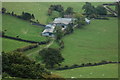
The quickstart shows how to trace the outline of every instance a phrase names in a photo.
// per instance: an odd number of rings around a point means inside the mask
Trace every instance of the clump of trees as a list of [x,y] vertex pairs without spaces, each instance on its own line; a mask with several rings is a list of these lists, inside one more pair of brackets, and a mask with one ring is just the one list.
[[86,3],[82,8],[87,16],[87,17],[94,18],[98,17],[98,15],[107,15],[107,10],[101,5],[96,6],[98,7],[93,6],[91,3],[87,2]]
[[34,48],[37,48],[38,46],[38,44],[31,44],[31,45],[23,47],[24,48],[19,48],[16,50],[14,51],[23,52],[30,50]]
[[66,29],[65,30],[65,34],[70,34],[74,32],[73,26],[75,25],[73,23],[69,23],[71,24],[68,24]]
[[51,16],[54,10],[55,11],[56,11],[60,13],[61,16],[64,11],[64,8],[60,5],[51,5],[48,10],[48,15]]
[[75,13],[74,16],[76,19],[74,23],[74,24],[78,24],[75,26],[78,28],[80,28],[84,25],[86,25],[85,19],[85,15],[84,17],[83,15],[79,13]]
[[68,7],[65,11],[64,14],[67,15],[72,15],[74,12],[72,7]]
[[43,79],[44,77],[44,75],[50,75],[50,74],[41,64],[37,63],[34,61],[30,59],[21,53],[17,52],[4,53],[3,51],[2,56],[2,61],[3,59],[2,66],[2,71],[4,74],[5,72],[7,76],[8,75],[12,77],[28,78],[33,79]]
[[64,35],[63,30],[62,32],[61,27],[57,26],[56,29],[55,34],[55,38],[58,43],[62,38]]
[[100,5],[96,7],[96,11],[98,15],[107,15],[107,10],[102,6]]
[[56,14],[60,13],[59,14],[59,17],[64,17],[64,15],[73,15],[74,13],[73,8],[72,7],[68,7],[65,11],[63,7],[64,6],[58,5],[51,5],[48,10],[48,15],[51,16],[54,14],[55,14],[54,11],[59,12],[57,13]]
[[64,61],[64,59],[61,54],[59,49],[50,48],[46,48],[42,50],[39,52],[39,53],[42,58],[42,62],[45,63],[46,68],[53,68],[56,66],[54,65],[59,65],[60,67],[60,63]]
[[[17,17],[21,19],[27,20],[30,21],[33,19],[35,19],[35,18],[34,14],[33,14],[26,12],[22,12],[22,14],[20,15],[15,14],[12,10],[11,14],[10,12],[7,12],[6,8],[2,8],[1,12],[2,10],[2,14],[6,14]],[[38,21],[37,22],[38,24]]]
[[86,63],[78,64],[74,64],[70,66],[66,65],[65,66],[61,66],[58,68],[55,69],[57,70],[63,70],[72,69],[80,67],[84,67],[95,66],[107,64],[115,63],[119,63],[120,62],[108,61],[103,60],[97,63]]
[[2,9],[2,13],[6,13],[6,8],[3,7]]
[[35,19],[34,14],[31,14],[26,12],[22,12],[21,18],[25,20],[28,20]]

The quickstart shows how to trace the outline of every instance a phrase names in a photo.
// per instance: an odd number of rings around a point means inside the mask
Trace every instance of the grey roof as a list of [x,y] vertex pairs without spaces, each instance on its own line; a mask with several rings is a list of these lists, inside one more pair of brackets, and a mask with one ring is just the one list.
[[46,29],[41,33],[48,33],[46,32],[53,33],[54,32],[55,26],[53,25],[48,24],[47,26],[46,24]]
[[55,18],[53,22],[54,23],[59,23],[68,24],[72,22],[72,18]]

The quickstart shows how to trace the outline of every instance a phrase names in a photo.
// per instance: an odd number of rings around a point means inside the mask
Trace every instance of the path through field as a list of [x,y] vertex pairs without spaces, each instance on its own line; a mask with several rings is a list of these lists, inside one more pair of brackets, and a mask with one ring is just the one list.
[[47,48],[53,44],[54,40],[54,38],[51,42],[44,47],[37,50],[28,54],[27,56],[31,56],[33,54],[40,53],[38,52],[44,49]]

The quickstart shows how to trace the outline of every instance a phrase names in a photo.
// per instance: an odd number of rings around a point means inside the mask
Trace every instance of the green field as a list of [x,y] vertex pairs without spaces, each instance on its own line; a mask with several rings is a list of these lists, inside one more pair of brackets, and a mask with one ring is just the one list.
[[[61,4],[64,8],[65,9],[68,7],[73,7],[74,11],[77,12],[83,12],[82,7],[85,3],[83,2],[33,2],[35,3],[31,2],[27,3],[29,2],[18,2],[20,3],[14,2],[3,2],[2,6],[3,4],[3,8],[4,7],[8,10],[6,11],[12,12],[13,11],[17,14],[21,15],[21,14],[23,11],[31,13],[35,15],[35,19],[38,20],[40,21],[38,22],[45,24],[49,23],[49,16],[47,16],[47,12],[50,5],[54,5]],[[104,3],[109,3],[107,2],[92,2],[92,4],[96,6],[99,5],[103,4]]]
[[85,67],[73,69],[66,70],[60,71],[53,71],[54,74],[61,75],[62,77],[69,78],[73,77],[76,78],[97,78],[95,77],[100,78],[118,78],[118,64],[108,64],[106,65],[97,66],[91,67]]
[[113,61],[117,61],[118,59],[118,27],[117,18],[108,18],[111,20],[92,20],[90,25],[88,25],[81,29],[75,29],[74,33],[65,37],[64,37],[63,41],[64,41],[65,48],[62,50],[62,54],[65,59],[66,60],[62,63],[65,65],[78,64],[92,62],[100,62],[102,60]]
[[[103,60],[110,61],[118,61],[118,25],[117,18],[108,18],[111,20],[91,20],[91,24],[87,25],[80,29],[74,29],[74,31],[72,34],[68,35],[63,38],[64,44],[64,48],[61,52],[65,60],[62,64],[62,66],[67,65],[79,64],[79,65],[83,63],[92,63],[99,62]],[[19,2],[20,3],[12,2],[4,2],[3,5],[7,10],[7,11],[11,12],[13,11],[17,14],[21,14],[23,11],[31,13],[35,15],[35,19],[37,20],[38,19],[40,23],[45,24],[47,24],[49,19],[48,15],[47,17],[47,13],[48,7],[52,4],[61,4],[65,9],[70,6],[73,7],[74,11],[77,12],[83,12],[82,7],[85,3],[77,2],[55,2],[49,3],[43,2],[29,3],[23,2],[25,3]],[[3,15],[3,31],[6,30],[5,33],[6,35],[15,37],[18,36],[23,39],[31,40],[36,41],[43,41],[47,39],[45,38],[40,35],[43,29],[42,27],[36,26],[31,25],[30,23],[23,20],[18,19],[14,17],[6,15]],[[63,77],[68,78],[72,77],[81,78],[102,78],[106,77],[113,78],[118,76],[117,72],[118,70],[117,65],[115,64],[107,64],[109,65],[105,65],[92,67],[78,68],[69,70],[59,71],[54,71],[52,72]],[[28,43],[25,43],[17,41],[6,39],[3,38],[3,51],[11,51],[24,46],[28,45]],[[39,55],[39,51],[43,48],[47,46],[48,45],[42,45],[37,48],[24,52],[24,54],[28,56],[32,59],[34,59],[38,62],[42,61],[41,60],[41,58]],[[59,48],[58,44],[56,42],[52,42],[54,43],[50,45],[50,48]],[[101,4],[103,3],[98,3],[94,2],[96,3],[91,3],[96,6]]]
[[31,44],[19,41],[9,39],[3,38],[2,39],[2,51],[7,52],[8,52],[18,49],[16,48],[21,48],[29,45]]
[[[16,18],[12,16],[7,15],[3,15],[2,18],[3,21],[2,26],[3,24],[2,30],[6,33],[4,34],[10,36],[14,37],[18,36],[23,39],[27,40],[38,41],[45,41],[46,39],[46,38],[41,36],[41,32],[43,31],[43,28],[39,26],[35,26],[30,24],[29,22]],[[5,31],[6,30],[8,31]]]

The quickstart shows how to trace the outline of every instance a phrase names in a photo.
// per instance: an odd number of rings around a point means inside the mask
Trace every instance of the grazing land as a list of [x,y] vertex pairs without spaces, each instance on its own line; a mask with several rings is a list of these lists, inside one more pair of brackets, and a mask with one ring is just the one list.
[[[27,12],[31,13],[35,15],[35,19],[38,20],[39,20],[40,23],[45,24],[50,23],[48,22],[53,21],[49,19],[49,16],[47,16],[48,9],[50,5],[54,5],[58,4],[63,6],[65,10],[67,7],[72,7],[73,8],[75,12],[83,12],[82,7],[85,3],[83,2],[66,2],[68,3],[64,2],[33,2],[35,3],[29,2],[30,3],[26,2],[28,3],[24,2],[18,2],[20,3],[12,2],[5,2],[3,3],[3,7],[4,7],[10,12],[15,11],[13,12],[19,15],[21,15],[23,11],[26,12]],[[92,5],[96,5],[94,6],[100,5],[104,3],[108,3],[106,2],[92,2]]]
[[118,76],[118,64],[108,64],[106,65],[96,66],[90,67],[86,67],[73,69],[60,71],[53,71],[54,74],[61,75],[62,77],[69,78],[73,77],[76,78],[97,78],[95,77],[100,78],[117,78]]
[[108,18],[111,20],[92,20],[90,25],[88,25],[81,29],[75,29],[74,33],[65,37],[64,36],[64,40],[63,38],[65,45],[64,43],[65,47],[62,51],[62,54],[65,59],[66,60],[62,63],[66,65],[67,63],[68,65],[75,64],[85,63],[94,62],[100,62],[101,60],[112,61],[117,61],[118,59],[118,31],[117,18]]
[[25,39],[26,40],[39,41],[40,42],[41,41],[45,41],[46,39],[46,38],[41,36],[41,33],[43,29],[43,27],[39,26],[32,25],[28,22],[14,17],[12,16],[7,15],[3,15],[2,20],[3,18],[3,24],[2,22],[3,27],[2,28],[4,32],[5,30],[5,35],[14,37],[19,36],[19,38]]
[[29,45],[31,44],[19,41],[9,39],[3,38],[2,39],[2,51],[7,52],[8,52],[18,49],[16,48],[21,48]]
[[[64,66],[66,65],[69,66],[76,64],[81,65],[79,64],[88,63],[97,63],[104,60],[105,61],[113,61],[117,62],[118,60],[118,19],[114,17],[109,17],[108,16],[109,20],[104,20],[92,19],[90,24],[82,27],[83,28],[77,29],[79,28],[74,28],[74,32],[71,34],[64,36],[62,39],[64,43],[64,47],[61,51],[61,53],[65,60],[63,61],[61,65]],[[74,11],[77,12],[81,13],[83,12],[82,7],[85,3],[81,2],[66,2],[39,2],[33,2],[35,3],[29,2],[30,3],[22,2],[17,3],[15,2],[6,2],[2,4],[7,10],[9,12],[13,12],[18,15],[21,15],[23,11],[26,12],[30,13],[35,15],[35,21],[37,20],[42,24],[49,24],[47,23],[54,21],[49,19],[51,18],[47,15],[47,14],[49,6],[51,5],[58,4],[62,5],[65,9],[68,7],[73,7]],[[43,27],[39,26],[32,25],[31,23],[24,20],[19,19],[15,17],[3,14],[2,18],[3,20],[2,26],[3,30],[7,36],[18,37],[26,40],[37,41],[44,41],[48,38],[41,36],[41,32],[45,29]],[[113,78],[118,77],[118,65],[116,64],[108,64],[106,65],[96,66],[71,69],[60,71],[51,70],[54,74],[59,75],[62,77],[68,78],[72,77],[79,78]],[[29,50],[23,53],[26,55],[31,59],[36,60],[36,61],[41,63],[41,56],[39,55],[39,51],[45,48],[59,48],[60,46],[54,41],[48,44],[44,45],[40,45],[36,48]],[[15,50],[15,49],[27,46],[29,43],[3,38],[2,39],[3,43],[2,45],[3,51],[8,52]],[[104,3],[93,2],[92,4],[96,6]],[[114,9],[116,7],[110,7]]]

